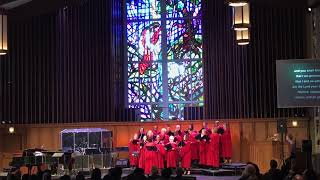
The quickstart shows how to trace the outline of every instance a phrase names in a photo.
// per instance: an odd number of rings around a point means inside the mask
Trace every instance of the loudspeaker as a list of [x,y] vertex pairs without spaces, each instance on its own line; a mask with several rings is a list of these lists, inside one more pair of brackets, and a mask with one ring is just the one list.
[[280,133],[286,133],[287,131],[287,120],[285,119],[278,119],[277,122],[277,132]]
[[310,140],[302,140],[302,152],[306,152],[311,153],[312,151],[312,141]]

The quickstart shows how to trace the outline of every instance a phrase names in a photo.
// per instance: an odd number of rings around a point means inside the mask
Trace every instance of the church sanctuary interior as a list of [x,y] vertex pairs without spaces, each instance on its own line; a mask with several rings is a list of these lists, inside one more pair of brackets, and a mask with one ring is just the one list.
[[315,180],[320,178],[320,0],[0,0],[0,179],[20,180],[83,179],[101,180],[188,179],[207,180],[212,179],[239,180],[289,180],[294,179]]

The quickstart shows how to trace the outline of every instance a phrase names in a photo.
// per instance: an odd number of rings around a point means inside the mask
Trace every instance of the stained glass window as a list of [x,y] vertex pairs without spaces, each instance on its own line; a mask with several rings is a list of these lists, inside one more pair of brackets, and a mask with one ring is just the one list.
[[126,12],[127,58],[127,73],[128,83],[127,87],[128,103],[128,107],[139,109],[141,119],[145,120],[164,119],[184,119],[184,108],[190,106],[203,106],[203,78],[202,55],[202,41],[201,0],[126,0]]

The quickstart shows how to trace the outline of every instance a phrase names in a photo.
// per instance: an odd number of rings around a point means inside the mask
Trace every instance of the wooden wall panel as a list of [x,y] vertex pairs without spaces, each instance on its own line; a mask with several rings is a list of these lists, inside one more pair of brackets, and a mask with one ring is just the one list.
[[256,122],[255,124],[254,122],[255,129],[254,127],[255,131],[255,141],[265,141],[267,140],[266,133],[268,130],[268,125],[267,127],[265,122]]
[[23,149],[22,144],[23,143],[22,140],[22,136],[19,134],[7,134],[3,136],[3,142],[4,146],[3,148],[3,152],[12,152],[21,151]]
[[[174,131],[176,124],[180,124],[183,130],[187,128],[189,124],[194,124],[195,129],[197,130],[201,129],[202,121],[181,121],[177,122],[173,121],[166,121],[162,122],[151,122],[141,123],[137,122],[119,123],[80,123],[37,125],[16,125],[16,135],[7,134],[7,129],[0,129],[0,133],[5,137],[18,136],[27,138],[25,144],[22,140],[21,142],[14,138],[10,138],[10,141],[3,142],[6,143],[21,144],[22,148],[40,148],[42,145],[49,150],[57,150],[61,148],[60,135],[61,130],[71,128],[88,128],[92,127],[103,128],[113,131],[114,139],[113,143],[115,147],[126,146],[129,140],[138,129],[143,126],[146,130],[151,129],[157,124],[159,130],[168,125]],[[244,119],[240,120],[229,120],[231,131],[233,150],[233,155],[232,160],[235,162],[244,162],[251,161],[256,163],[265,169],[268,166],[270,159],[274,158],[272,146],[272,142],[266,138],[267,133],[271,136],[276,129],[276,121],[273,119]],[[289,127],[288,131],[296,136],[297,142],[301,142],[302,139],[308,139],[307,126],[303,126],[298,128],[293,128]],[[208,120],[209,128],[214,124],[214,120]],[[12,150],[13,146],[9,145],[12,151],[7,153],[11,153],[20,150],[18,149]],[[299,147],[302,143],[298,144]],[[303,120],[302,126],[305,120]]]
[[230,129],[232,133],[231,135],[232,141],[232,160],[236,162],[240,162],[241,158],[241,151],[240,134],[240,124],[239,122],[237,123],[231,123],[230,125]]
[[277,133],[277,123],[275,122],[268,122],[268,130],[267,134],[268,132],[268,137],[272,137],[273,135]]
[[[39,128],[27,128],[27,132],[26,132],[25,136],[27,139],[27,147],[26,145],[25,149],[29,148],[38,147],[39,149],[40,145],[40,136],[39,131],[38,133]],[[16,130],[19,131],[19,129]]]
[[249,152],[250,156],[249,157],[249,161],[256,163],[259,167],[262,172],[266,172],[269,168],[269,166],[267,162],[270,162],[272,155],[272,142],[255,142],[251,144],[250,145]]

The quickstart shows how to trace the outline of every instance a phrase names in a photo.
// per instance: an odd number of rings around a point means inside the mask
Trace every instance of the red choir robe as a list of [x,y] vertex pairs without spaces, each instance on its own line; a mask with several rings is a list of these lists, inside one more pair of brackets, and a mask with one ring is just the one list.
[[212,133],[210,136],[210,142],[207,147],[207,165],[210,166],[215,167],[219,167],[219,153],[220,139],[220,135],[216,133]]
[[183,137],[179,135],[175,135],[175,137],[174,141],[177,143],[181,142],[183,139]]
[[160,142],[156,144],[157,149],[158,147],[157,158],[157,166],[159,169],[163,169],[164,167],[164,161],[166,153],[164,146],[162,142]]
[[145,146],[140,146],[139,158],[138,163],[139,161],[139,168],[140,168],[144,169],[145,167]]
[[209,136],[213,133],[212,132],[210,128],[206,128],[207,135]]
[[167,150],[166,153],[166,158],[167,168],[176,168],[177,162],[177,147],[176,143],[170,143],[170,142],[167,144],[171,144],[172,148],[171,150]]
[[129,152],[130,164],[132,166],[138,166],[138,159],[137,155],[136,157],[131,154],[134,152],[138,152],[140,147],[139,145],[140,144],[133,141],[130,141],[128,145]]
[[221,136],[222,152],[222,157],[227,158],[231,158],[232,156],[232,147],[231,134],[229,129],[227,129],[223,132],[225,133]]
[[151,170],[153,166],[157,166],[158,163],[157,158],[157,152],[152,150],[148,150],[148,147],[156,146],[157,145],[153,142],[147,142],[145,145],[145,167],[144,165],[145,174],[151,175]]
[[160,134],[160,138],[163,143],[164,144],[170,143],[169,142],[169,136],[167,134],[161,135],[163,134]]
[[191,149],[191,160],[199,160],[199,144],[197,140],[194,138],[199,134],[195,131],[194,131],[190,134],[189,139],[191,143],[190,147]]
[[207,148],[208,144],[207,140],[203,139],[204,140],[200,140],[199,145],[199,164],[202,165],[206,165],[207,163]]
[[184,132],[180,130],[181,131],[175,132],[175,135],[174,136],[176,141],[178,142],[182,141],[185,134]]
[[186,146],[182,146],[179,153],[180,153],[181,161],[181,168],[190,169],[191,165],[191,142],[189,141],[184,141],[185,145]]
[[154,136],[158,135],[160,132],[157,130],[152,130]]
[[205,129],[207,133],[208,137],[212,132],[211,129],[206,127],[207,128],[202,127],[199,132],[201,134],[202,129]]

